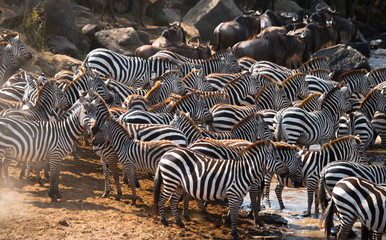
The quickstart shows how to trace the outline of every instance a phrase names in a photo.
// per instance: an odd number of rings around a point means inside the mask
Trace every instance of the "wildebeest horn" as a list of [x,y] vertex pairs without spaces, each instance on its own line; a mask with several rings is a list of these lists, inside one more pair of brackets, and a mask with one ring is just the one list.
[[292,19],[293,22],[296,22],[298,19],[298,15],[295,15]]
[[305,38],[306,36],[306,31],[303,31],[300,36],[300,38]]
[[255,11],[255,15],[256,15],[260,16],[263,12],[261,8],[259,8],[259,9]]
[[335,13],[336,12],[336,8],[334,7],[328,7],[327,10],[332,13]]
[[319,12],[324,10],[326,8],[320,3],[318,3],[315,8],[315,10]]

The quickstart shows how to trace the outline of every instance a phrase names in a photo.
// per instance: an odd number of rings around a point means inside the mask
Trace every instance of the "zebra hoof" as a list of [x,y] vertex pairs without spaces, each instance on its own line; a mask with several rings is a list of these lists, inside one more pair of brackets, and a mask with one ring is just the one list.
[[231,222],[230,216],[228,215],[223,215],[224,222],[227,224],[230,224]]
[[56,194],[57,199],[61,199],[62,197],[62,196],[59,192],[59,190]]
[[184,222],[183,224],[181,220],[180,222],[177,223],[177,226],[180,228],[185,228]]
[[117,195],[115,198],[116,201],[120,201],[120,195]]
[[310,217],[311,216],[310,212],[306,211],[305,211],[302,216],[305,217]]
[[54,193],[49,192],[49,197],[51,198],[51,202],[57,202],[57,199]]
[[168,226],[168,223],[166,219],[161,219],[161,223],[165,226]]
[[107,198],[109,195],[110,191],[105,191],[102,195],[101,197],[103,198]]
[[129,182],[127,177],[123,177],[123,183],[129,185]]
[[191,219],[189,215],[187,214],[185,215],[184,213],[183,218],[187,221],[191,221]]
[[238,235],[237,231],[231,231],[231,236],[232,234],[233,239],[239,239],[239,235]]

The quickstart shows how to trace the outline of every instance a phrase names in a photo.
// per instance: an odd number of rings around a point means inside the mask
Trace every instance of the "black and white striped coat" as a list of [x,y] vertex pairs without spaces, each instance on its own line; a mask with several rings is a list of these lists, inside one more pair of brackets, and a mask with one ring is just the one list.
[[[231,233],[234,238],[238,236],[236,228],[239,208],[245,195],[253,182],[262,177],[262,172],[267,168],[285,174],[288,170],[278,158],[277,153],[275,153],[273,145],[270,141],[262,140],[252,144],[241,152],[235,160],[227,160],[213,159],[201,154],[188,149],[182,148],[171,150],[164,154],[161,159],[156,174],[154,192],[154,204],[153,213],[158,212],[158,206],[160,206],[161,221],[164,225],[168,224],[165,217],[164,203],[171,197],[170,201],[170,205],[173,214],[179,227],[184,227],[177,210],[177,206],[179,198],[185,190],[192,197],[202,200],[212,200],[228,198],[231,222]],[[163,191],[161,195],[161,182],[164,186]]]
[[[325,225],[327,238],[328,240],[333,222],[333,215],[335,208],[341,220],[339,229],[337,235],[337,239],[347,239],[351,228],[358,218],[363,226],[373,232],[373,239],[382,239],[382,234],[386,232],[386,189],[385,185],[382,186],[361,178],[355,177],[348,177],[341,180],[336,184],[332,191],[332,198],[325,215]],[[364,236],[364,232],[362,230],[362,239],[367,239],[369,236]]]

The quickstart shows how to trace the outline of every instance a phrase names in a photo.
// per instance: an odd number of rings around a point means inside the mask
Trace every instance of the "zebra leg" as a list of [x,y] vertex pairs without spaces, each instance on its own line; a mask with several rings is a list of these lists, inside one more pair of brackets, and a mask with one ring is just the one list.
[[279,203],[280,208],[283,209],[285,208],[282,197],[282,192],[284,188],[284,185],[283,185],[279,183],[278,183],[275,188],[275,192]]
[[[316,186],[316,182],[318,182],[307,180],[309,181],[306,181],[307,188],[308,204],[307,210],[304,215],[306,217],[310,217],[311,215],[311,211],[312,203],[314,199],[313,198]],[[317,201],[317,199],[314,200]]]
[[314,192],[315,197],[314,201],[315,207],[315,217],[318,217],[319,215],[319,202],[318,193],[318,189],[315,189]]
[[135,205],[136,203],[137,198],[136,191],[136,186],[135,182],[136,176],[135,169],[134,165],[129,165],[129,168],[127,169],[129,177],[129,179],[132,191],[132,205]]
[[50,167],[49,162],[48,160],[44,167],[44,175],[46,179],[49,179],[49,165]]
[[190,221],[191,220],[189,216],[189,209],[190,195],[185,191],[184,190],[183,197],[183,216],[186,220]]
[[259,193],[259,187],[257,182],[256,181],[252,183],[249,193],[250,193],[250,197],[251,201],[252,209],[255,223],[257,224],[261,224],[260,223],[258,219],[258,214],[260,210],[260,202],[257,200],[260,194]]
[[58,188],[58,182],[60,173],[60,169],[61,159],[59,156],[52,156],[50,159],[50,170],[51,174],[50,175],[50,179],[49,196],[51,197],[51,201],[54,202],[56,202],[58,198],[62,198]]
[[344,215],[343,217],[342,215],[341,223],[339,227],[339,230],[337,234],[337,239],[347,239],[349,236],[350,231],[352,228],[356,220],[356,216],[352,216],[355,218],[351,218],[351,216]]
[[177,226],[180,228],[185,228],[185,225],[184,225],[178,212],[178,206],[179,200],[181,196],[183,193],[183,189],[180,187],[179,189],[178,187],[172,196],[170,200],[170,205],[172,212],[173,215],[176,221]]
[[163,225],[168,226],[168,223],[165,216],[165,209],[164,205],[166,202],[175,191],[178,186],[173,184],[167,185],[167,183],[164,183],[164,189],[161,194],[159,202],[159,206],[160,220]]
[[90,144],[88,140],[88,133],[85,129],[83,132],[83,136],[85,143],[86,146],[89,146]]
[[19,180],[24,178],[25,174],[26,166],[25,164],[22,164],[21,169],[19,176]]
[[237,231],[237,224],[239,208],[240,208],[242,201],[242,199],[238,199],[237,196],[232,196],[228,195],[229,208],[230,212],[231,224],[231,235],[232,235],[234,239],[239,239],[239,237]]
[[[110,183],[109,178],[109,172],[108,170],[110,169],[113,175],[114,180],[116,187],[117,194],[115,198],[118,201],[120,201],[120,197],[122,196],[122,191],[121,186],[119,180],[119,175],[118,170],[117,161],[115,157],[113,158],[108,157],[107,159],[104,159],[106,165],[104,170],[105,180],[107,176],[108,182],[109,183]],[[109,193],[111,191],[110,186],[108,186]]]
[[110,183],[109,173],[108,164],[103,160],[105,159],[101,158],[103,173],[104,178],[105,182],[105,188],[104,192],[101,197],[104,198],[108,197],[111,190]]
[[74,160],[79,160],[79,157],[77,153],[78,153],[78,148],[79,150],[77,142],[75,142],[72,149],[72,153]]
[[265,175],[264,180],[265,182],[264,195],[266,203],[266,206],[270,208],[271,208],[270,200],[269,195],[270,191],[270,187],[273,175],[272,173],[268,173],[268,171]]

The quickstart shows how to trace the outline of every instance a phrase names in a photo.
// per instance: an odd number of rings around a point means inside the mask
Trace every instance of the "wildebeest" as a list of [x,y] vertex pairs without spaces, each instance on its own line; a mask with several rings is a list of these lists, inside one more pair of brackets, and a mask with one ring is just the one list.
[[210,57],[211,55],[211,51],[209,47],[209,43],[205,46],[200,45],[200,44],[199,40],[196,45],[191,45],[190,42],[190,38],[187,43],[187,44],[176,46],[160,47],[156,47],[152,45],[144,45],[140,47],[137,48],[135,52],[135,56],[140,57],[146,59],[160,51],[164,50],[168,50],[179,54],[186,57],[194,59],[206,59]]
[[255,34],[259,33],[260,29],[260,12],[256,11],[252,11],[247,14],[242,15],[235,18],[234,20],[220,23],[214,30],[214,34],[216,41],[216,51],[230,47],[231,47],[238,42],[252,38]]
[[302,20],[302,18],[299,18],[298,14],[294,13],[286,13],[278,14],[268,9],[265,13],[260,16],[260,30],[262,30],[268,27],[273,26],[284,26],[291,22],[297,22]]
[[303,35],[299,36],[294,36],[284,35],[276,33],[268,33],[262,38],[244,41],[238,43],[234,45],[232,49],[236,57],[239,58],[245,56],[253,58],[257,60],[267,60],[283,66],[290,67],[297,67],[301,64],[303,53],[305,48],[302,41]]
[[296,36],[300,35],[304,36],[301,38],[303,42],[305,47],[303,55],[303,61],[308,60],[309,56],[313,53],[322,48],[328,47],[336,44],[337,40],[337,32],[332,26],[328,25],[324,25],[317,23],[309,23],[304,28],[293,31],[288,34]]
[[186,44],[185,33],[180,23],[175,22],[171,24],[170,24],[169,28],[165,30],[161,33],[161,36],[156,39],[152,44],[152,46],[157,47],[158,47],[180,46]]

